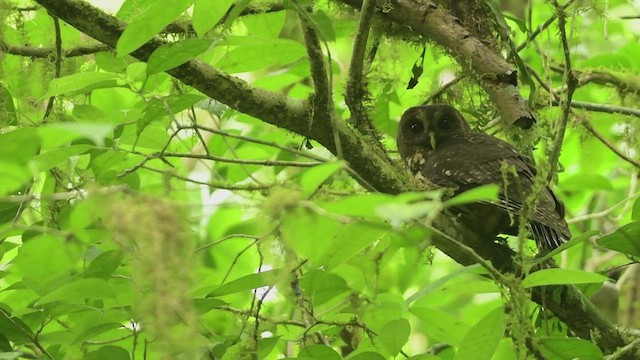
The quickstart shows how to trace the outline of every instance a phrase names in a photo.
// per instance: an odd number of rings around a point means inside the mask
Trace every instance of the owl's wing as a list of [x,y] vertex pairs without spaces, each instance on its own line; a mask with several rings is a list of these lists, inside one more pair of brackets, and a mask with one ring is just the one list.
[[[523,155],[513,146],[489,135],[474,133],[461,138],[454,138],[442,144],[438,144],[437,150],[428,157],[421,169],[422,175],[434,184],[455,189],[458,193],[481,185],[498,184],[501,188],[499,201],[492,204],[508,212],[517,215],[522,210],[525,197],[533,190],[536,173],[532,161]],[[555,248],[571,236],[564,220],[564,207],[547,186],[543,186],[538,194],[536,207],[528,212],[534,238],[546,248]]]

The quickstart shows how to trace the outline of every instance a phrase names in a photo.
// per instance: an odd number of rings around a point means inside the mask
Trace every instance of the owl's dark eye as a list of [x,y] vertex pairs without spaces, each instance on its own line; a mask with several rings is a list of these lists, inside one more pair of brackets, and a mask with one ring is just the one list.
[[438,128],[441,130],[450,130],[453,126],[453,120],[447,117],[442,117],[438,122]]
[[424,131],[424,124],[423,126],[422,122],[416,121],[411,123],[410,123],[409,127],[410,131],[414,134],[418,134]]

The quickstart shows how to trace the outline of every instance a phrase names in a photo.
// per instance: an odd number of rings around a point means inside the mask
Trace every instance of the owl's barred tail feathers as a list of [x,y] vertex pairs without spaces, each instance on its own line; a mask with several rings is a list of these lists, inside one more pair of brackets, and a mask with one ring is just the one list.
[[542,224],[533,222],[530,226],[532,233],[534,239],[541,250],[551,251],[560,246],[564,243],[569,240],[569,236],[557,230]]

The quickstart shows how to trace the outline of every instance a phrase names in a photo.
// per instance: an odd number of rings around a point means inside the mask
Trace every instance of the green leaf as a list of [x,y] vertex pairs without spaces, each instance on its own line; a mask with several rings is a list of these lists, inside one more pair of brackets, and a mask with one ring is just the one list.
[[115,124],[93,123],[83,123],[77,122],[75,123],[54,123],[39,127],[38,130],[40,136],[45,147],[56,146],[79,139],[88,139],[98,146],[103,146],[106,138],[111,137]]
[[441,310],[433,308],[421,306],[413,306],[408,310],[423,321],[423,325],[425,332],[429,337],[430,343],[441,342],[445,342],[455,346],[461,343],[464,335],[469,331],[470,326],[463,322],[455,316]]
[[323,265],[327,269],[332,269],[346,261],[366,248],[366,247],[379,240],[388,232],[364,223],[352,223],[344,225],[340,228],[339,232],[334,238],[329,241],[329,245],[325,252],[319,258],[318,263]]
[[258,342],[257,351],[257,359],[264,359],[270,354],[277,344],[280,338],[279,336],[275,336],[275,337],[264,338],[259,340]]
[[214,1],[208,0],[196,0],[195,2],[192,19],[194,29],[199,37],[202,37],[220,21],[225,15],[227,11],[233,4],[235,0],[218,0]]
[[640,239],[640,221],[634,221],[621,227],[612,233],[602,237],[596,241],[600,246],[634,256],[640,256],[640,242],[637,241]]
[[30,127],[25,128],[21,128],[5,133],[0,134],[0,157],[0,161],[5,161],[17,164],[27,164],[30,159],[40,150],[41,143],[38,134],[38,128]]
[[597,190],[613,190],[613,187],[609,179],[601,175],[597,174],[592,174],[580,173],[568,177],[563,180],[558,186],[564,191],[574,191]]
[[385,357],[383,356],[379,353],[370,351],[366,351],[366,352],[359,353],[353,356],[354,357],[349,357],[349,360],[385,360]]
[[70,146],[56,149],[42,153],[34,157],[32,161],[32,164],[39,172],[48,170],[56,166],[69,160],[73,156],[85,153],[94,147],[87,145],[72,145]]
[[122,251],[118,250],[111,250],[102,253],[92,260],[84,274],[85,278],[96,278],[108,280],[109,278],[122,263],[124,256]]
[[227,295],[252,290],[261,287],[274,285],[285,278],[288,274],[287,272],[279,269],[270,270],[244,276],[240,278],[219,286],[207,295],[207,297],[213,297]]
[[4,86],[0,83],[0,126],[4,127],[9,126],[17,125],[17,118],[16,111],[14,105],[13,98],[9,90]]
[[13,193],[23,189],[25,184],[32,178],[32,174],[25,166],[0,159],[0,194],[4,195]]
[[300,278],[300,286],[304,291],[304,293],[312,299],[315,306],[319,306],[339,296],[339,295],[344,294],[350,290],[345,280],[341,277],[335,274],[320,270],[312,270]]
[[277,39],[279,36],[285,22],[286,15],[286,11],[277,11],[279,12],[265,13],[261,13],[253,15],[243,16],[242,18],[242,22],[246,27],[250,35],[262,36]]
[[380,330],[376,339],[378,341],[394,356],[398,354],[402,349],[402,348],[408,341],[411,331],[411,327],[408,320],[402,318],[400,319],[394,320],[384,325],[382,329]]
[[495,184],[487,184],[469,190],[459,194],[445,201],[444,205],[448,207],[452,206],[456,206],[469,203],[473,203],[483,201],[487,202],[494,201],[498,200],[498,196],[500,189],[499,185]]
[[45,304],[57,301],[68,303],[83,303],[87,299],[110,299],[115,298],[115,294],[106,280],[95,278],[87,278],[85,279],[81,279],[71,283],[68,283],[60,287],[39,299],[38,304]]
[[311,345],[303,348],[300,352],[299,357],[307,357],[316,360],[340,360],[341,358],[339,354],[335,350],[328,346],[322,345]]
[[116,50],[119,57],[130,53],[137,49],[152,38],[185,11],[193,4],[194,0],[166,0],[162,1],[157,1],[150,3],[148,7],[135,15],[131,20],[118,40]]
[[22,344],[31,343],[34,336],[32,331],[20,318],[16,317],[12,317],[4,308],[0,308],[0,334],[4,335],[8,340],[13,342],[17,344]]
[[463,339],[454,360],[464,360],[468,359],[485,360],[490,360],[497,348],[500,341],[504,334],[505,325],[504,310],[502,307],[498,307],[485,316],[469,330]]
[[[289,64],[307,55],[303,45],[298,42],[291,40],[281,39],[257,38],[252,38],[252,44],[245,46],[238,46],[226,52],[224,57],[219,60],[216,66],[230,73],[236,73],[252,71],[274,66]],[[264,41],[258,41],[264,39]]]
[[304,197],[309,198],[321,187],[323,183],[339,170],[343,169],[345,165],[344,161],[338,161],[334,162],[331,162],[310,168],[303,173],[300,179],[300,186]]
[[66,251],[65,240],[48,234],[44,234],[26,241],[21,245],[13,264],[24,273],[23,281],[26,286],[40,293],[47,292],[57,288],[58,282],[68,278],[71,267],[71,263]]
[[47,92],[42,96],[40,100],[53,96],[64,94],[87,93],[94,89],[117,87],[118,83],[119,75],[114,73],[92,72],[88,72],[84,73],[79,73],[52,79],[49,84]]
[[573,238],[569,241],[563,244],[559,247],[541,257],[537,257],[532,261],[535,263],[541,263],[564,251],[565,250],[587,240],[593,236],[600,233],[598,230],[589,230]]
[[212,45],[212,41],[209,39],[186,39],[184,40],[164,45],[156,49],[149,58],[146,69],[148,76],[171,69],[183,64],[203,53]]
[[632,208],[632,213],[631,218],[636,221],[640,221],[640,197],[636,199]]
[[330,42],[335,41],[336,35],[333,26],[333,22],[324,11],[318,10],[310,14],[311,17],[324,37],[324,41],[325,40]]
[[430,293],[434,291],[442,286],[447,282],[452,279],[461,275],[467,273],[474,271],[480,268],[480,264],[473,264],[462,268],[448,274],[434,282],[433,282],[427,287],[420,290],[409,297],[405,302],[405,306],[409,307],[408,306],[412,303]]
[[148,104],[145,108],[143,116],[137,121],[137,135],[141,134],[146,127],[153,122],[163,118],[167,116],[174,115],[194,105],[205,98],[204,96],[197,94],[182,93],[184,94],[175,95],[170,97],[156,99]]
[[604,356],[600,349],[593,343],[589,341],[576,338],[562,338],[555,337],[551,338],[541,338],[538,340],[543,354],[547,360],[564,360],[569,359],[592,360],[600,360],[604,358]]
[[595,273],[576,270],[571,270],[554,268],[552,269],[543,269],[527,275],[522,282],[522,286],[526,288],[549,285],[570,284],[597,283],[605,281],[608,277]]
[[84,359],[89,360],[130,360],[130,356],[128,351],[124,348],[117,346],[110,345],[99,348],[100,349],[87,353]]

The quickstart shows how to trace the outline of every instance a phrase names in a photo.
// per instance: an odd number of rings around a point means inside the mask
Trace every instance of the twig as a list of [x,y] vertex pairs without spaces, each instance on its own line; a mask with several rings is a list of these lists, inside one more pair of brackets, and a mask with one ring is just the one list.
[[0,197],[0,203],[20,203],[34,201],[66,201],[81,198],[85,198],[90,196],[110,194],[120,192],[125,192],[129,190],[128,186],[122,185],[113,186],[91,190],[74,190],[67,192],[55,193],[43,195],[41,194],[35,194],[13,195]]
[[568,219],[567,222],[569,224],[585,221],[590,219],[603,217],[606,216],[612,212],[617,208],[640,196],[640,194],[634,194],[630,196],[617,203],[605,210],[596,213],[592,213],[574,217],[575,218]]
[[624,160],[635,166],[636,168],[640,169],[640,162],[630,157],[623,153],[619,150],[609,141],[603,136],[593,128],[589,122],[584,119],[581,123],[589,132],[603,143],[607,147],[617,155]]
[[[54,79],[59,78],[61,73],[62,51],[62,45],[60,25],[58,17],[53,16],[54,27],[55,31],[55,57],[54,62],[55,66]],[[55,96],[50,96],[48,100],[44,115],[43,114],[42,124],[46,123],[49,116],[53,108]]]
[[[541,25],[536,28],[533,32],[531,32],[528,38],[516,48],[516,51],[519,52],[525,48],[531,42],[543,31],[547,28],[555,21],[558,16],[558,10],[554,14]],[[569,0],[559,8],[563,11],[569,7],[576,0]]]
[[351,112],[351,119],[355,127],[365,134],[377,140],[371,121],[363,104],[364,98],[366,91],[362,80],[365,75],[364,61],[371,24],[371,20],[376,8],[376,1],[372,0],[363,0],[360,14],[360,18],[356,32],[354,42],[346,87],[345,101]]
[[241,190],[250,191],[261,190],[268,189],[274,185],[255,185],[249,184],[245,185],[237,184],[230,184],[219,182],[206,182],[193,179],[183,176],[177,174],[171,171],[163,170],[143,165],[139,167],[141,168],[150,171],[170,176],[177,179],[188,182],[200,185],[204,185],[212,188],[228,190],[234,190],[236,191]]
[[604,358],[606,360],[615,360],[619,359],[624,355],[628,353],[638,346],[639,344],[640,346],[640,339],[635,339],[635,340],[623,347],[619,349],[614,353],[611,355]]
[[549,159],[550,168],[547,178],[547,184],[554,178],[557,170],[559,158],[568,120],[571,113],[571,105],[573,94],[578,84],[578,80],[573,71],[571,64],[571,59],[570,46],[567,39],[566,29],[566,16],[564,7],[559,6],[557,0],[552,1],[558,15],[558,24],[563,51],[565,64],[564,78],[567,85],[566,96],[562,103],[562,115],[556,130],[556,136]]
[[[313,167],[324,163],[325,162],[310,161],[306,162],[298,161],[262,160],[244,159],[228,158],[212,155],[166,152],[164,153],[156,153],[149,155],[144,155],[153,158],[159,158],[163,157],[172,158],[189,158],[215,161],[238,164],[250,165],[273,166],[282,166],[305,167]],[[130,152],[141,155],[145,154],[135,151]]]
[[[576,100],[572,100],[571,107],[590,111],[597,112],[628,115],[638,117],[640,117],[640,109],[636,109],[627,107],[606,104],[602,104],[580,101]],[[552,101],[552,105],[558,106],[560,104],[556,101]]]
[[426,105],[430,103],[435,99],[440,97],[443,93],[467,77],[468,76],[464,74],[457,77],[443,85],[435,92],[431,95],[424,101],[423,101],[422,105]]

